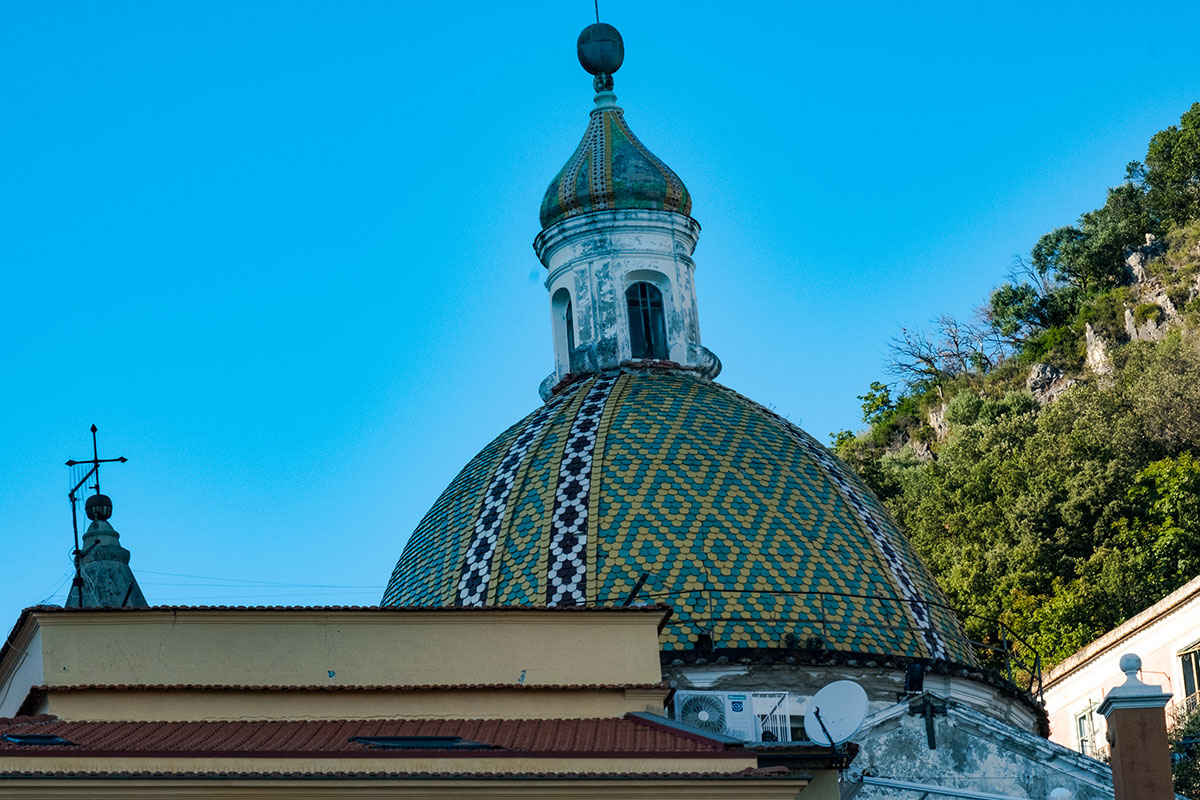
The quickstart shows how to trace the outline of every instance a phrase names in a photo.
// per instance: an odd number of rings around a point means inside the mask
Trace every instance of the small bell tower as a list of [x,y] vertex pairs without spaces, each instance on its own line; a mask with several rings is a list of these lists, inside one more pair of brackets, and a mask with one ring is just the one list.
[[720,360],[700,342],[692,256],[701,227],[690,215],[691,197],[680,178],[637,139],[623,118],[623,109],[616,104],[612,76],[623,64],[624,42],[614,26],[598,22],[584,29],[577,42],[578,61],[594,77],[595,103],[581,144],[547,189],[541,209],[542,230],[533,243],[536,254],[546,269],[556,366],[539,389],[544,400],[550,397],[555,387],[571,377],[614,372],[646,366],[670,366],[693,370],[711,379],[720,372]]

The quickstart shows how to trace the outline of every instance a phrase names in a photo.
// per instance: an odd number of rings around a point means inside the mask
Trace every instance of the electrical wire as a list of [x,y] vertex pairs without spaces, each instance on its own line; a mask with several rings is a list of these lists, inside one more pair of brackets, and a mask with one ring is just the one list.
[[140,568],[135,571],[139,574],[150,574],[221,582],[226,583],[246,584],[263,587],[271,586],[285,588],[308,588],[381,590],[386,587],[382,585],[336,585],[281,582],[211,576],[203,576],[154,570]]
[[[280,598],[289,597],[311,597],[322,594],[341,596],[345,596],[345,593],[339,592],[315,593],[303,592],[301,593],[289,593],[281,594],[277,593],[263,594],[193,595],[188,595],[172,597],[156,598],[156,605],[168,605],[184,601],[197,601],[206,602],[211,600],[232,599]],[[366,594],[367,590],[357,591],[348,594]]]
[[46,594],[42,599],[38,601],[35,605],[44,605],[53,598],[65,583],[74,573],[74,566],[67,570],[55,585]]

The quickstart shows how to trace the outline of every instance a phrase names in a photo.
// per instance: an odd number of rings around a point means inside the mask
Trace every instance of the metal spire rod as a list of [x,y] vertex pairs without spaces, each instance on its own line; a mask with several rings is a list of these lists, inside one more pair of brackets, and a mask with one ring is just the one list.
[[600,18],[598,8],[598,0],[594,0],[596,18],[596,22],[598,23],[600,22]]
[[99,463],[97,440],[96,434],[97,432],[97,427],[93,424],[91,427],[91,431],[93,439],[93,462],[96,466],[95,473],[96,480],[95,487],[96,493],[100,494],[99,475],[98,467]]
[[93,458],[89,460],[68,460],[64,463],[70,468],[78,464],[91,463],[91,467],[71,489],[68,495],[69,502],[71,506],[74,541],[74,548],[72,553],[75,569],[75,576],[72,583],[72,593],[77,592],[77,604],[82,607],[82,598],[83,582],[81,570],[81,561],[84,554],[80,548],[77,517],[77,492],[93,475],[97,476],[94,487],[96,494],[100,495],[99,476],[99,465],[103,463],[124,463],[128,460],[122,456],[117,458],[103,459],[99,458],[96,435],[98,428],[93,424],[90,429],[93,439]]

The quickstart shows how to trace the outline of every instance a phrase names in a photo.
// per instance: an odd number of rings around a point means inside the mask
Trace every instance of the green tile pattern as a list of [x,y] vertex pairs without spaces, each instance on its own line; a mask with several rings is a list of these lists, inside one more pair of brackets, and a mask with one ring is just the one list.
[[691,196],[678,175],[641,143],[625,122],[622,109],[610,106],[593,110],[583,138],[572,156],[552,181],[544,196],[540,212],[541,227],[546,228],[564,219],[594,211],[614,209],[657,209],[689,214],[691,210]]
[[586,395],[586,391],[576,391],[558,414],[551,418],[543,430],[541,443],[532,449],[527,461],[524,474],[519,478],[522,490],[514,493],[509,522],[498,541],[496,556],[496,580],[492,581],[490,596],[491,603],[501,605],[539,605],[543,603],[549,537],[542,534],[548,528],[553,508],[555,487],[565,440],[579,406]]
[[[930,656],[930,647],[874,538],[883,532],[923,601],[944,603],[934,581],[876,498],[843,464],[832,461],[854,493],[859,513],[827,469],[810,454],[807,434],[756,403],[716,383],[679,369],[622,374],[613,388],[602,415],[593,458],[588,531],[588,604],[610,605],[622,602],[643,570],[651,574],[642,595],[675,607],[675,614],[663,631],[660,643],[665,651],[696,648],[700,634],[710,635],[715,646],[747,648],[818,645],[837,650],[885,655]],[[510,513],[495,560],[491,598],[498,604],[546,604],[546,555],[554,488],[566,433],[592,380],[571,387],[527,455],[509,500]],[[474,523],[470,511],[514,433],[512,428],[470,463],[441,498],[405,548],[383,603],[452,603],[461,555]],[[974,657],[953,614],[926,605],[932,616],[932,627],[953,661],[974,664]],[[865,507],[877,529],[872,533],[859,515]],[[449,500],[458,486],[472,497]],[[426,552],[445,548],[445,558]]]
[[[460,566],[473,532],[479,506],[491,476],[513,441],[524,427],[532,414],[504,432],[469,462],[434,503],[408,541],[395,567],[382,601],[382,605],[417,606],[453,605]],[[415,575],[429,576],[429,580],[414,581],[408,578]]]

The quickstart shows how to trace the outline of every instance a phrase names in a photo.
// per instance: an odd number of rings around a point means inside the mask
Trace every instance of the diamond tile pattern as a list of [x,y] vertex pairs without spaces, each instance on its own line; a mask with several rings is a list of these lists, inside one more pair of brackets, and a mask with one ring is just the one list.
[[[383,599],[383,604],[416,605],[454,603],[465,549],[487,509],[484,491],[514,468],[506,463],[522,435],[537,427],[516,466],[493,548],[487,598],[499,604],[621,604],[643,571],[650,574],[639,599],[668,603],[676,612],[660,635],[663,650],[693,649],[703,633],[719,648],[814,646],[861,653],[943,658],[973,664],[971,649],[930,575],[873,494],[821,444],[773,412],[718,384],[682,370],[653,370],[579,382],[500,437],[469,464],[424,519],[405,548]],[[578,580],[556,580],[550,567],[567,549],[586,571],[582,600]],[[594,433],[595,398],[605,395]],[[586,463],[591,475],[585,490],[579,478]],[[581,530],[587,535],[582,547],[575,538]],[[576,515],[559,512],[570,505]],[[586,526],[577,515],[586,510]]]
[[609,394],[615,382],[615,378],[599,378],[589,389],[572,425],[560,466],[555,493],[555,510],[551,521],[550,562],[548,569],[549,593],[547,605],[586,605],[590,491],[593,457],[600,420]]
[[507,514],[509,497],[528,452],[552,414],[555,404],[548,403],[536,411],[513,441],[493,476],[482,499],[482,506],[475,520],[474,531],[461,570],[456,595],[456,604],[464,606],[480,606],[485,604],[492,571],[492,559],[499,534]]

